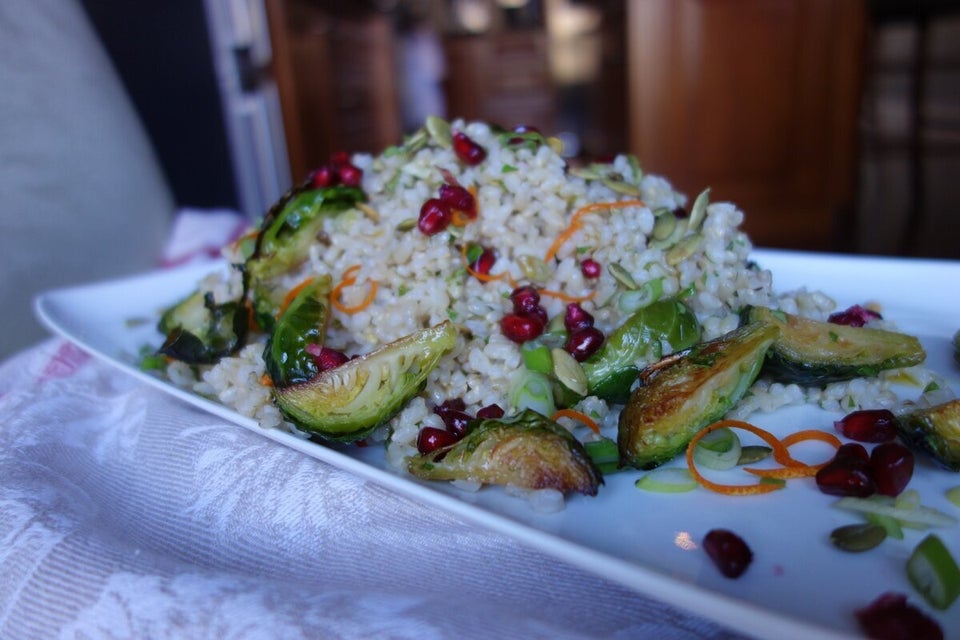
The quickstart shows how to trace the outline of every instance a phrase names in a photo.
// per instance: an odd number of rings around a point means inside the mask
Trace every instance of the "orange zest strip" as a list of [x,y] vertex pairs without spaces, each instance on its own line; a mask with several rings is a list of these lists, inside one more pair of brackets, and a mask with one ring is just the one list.
[[371,304],[375,297],[378,287],[378,283],[374,280],[368,279],[370,286],[367,296],[359,304],[352,306],[347,306],[340,302],[341,293],[343,289],[356,283],[356,279],[354,274],[360,270],[360,265],[354,265],[346,270],[341,281],[331,292],[330,297],[330,301],[332,305],[343,313],[352,314],[356,313],[364,309]]
[[483,282],[487,282],[500,280],[507,277],[512,284],[513,281],[508,272],[503,272],[497,275],[483,274],[472,269],[468,260],[467,253],[468,243],[463,243],[461,250],[462,261],[468,274]]
[[569,225],[564,231],[560,233],[548,249],[544,259],[547,263],[555,257],[561,246],[578,230],[582,228],[581,218],[585,214],[621,208],[634,207],[644,207],[647,205],[641,200],[636,199],[632,200],[628,200],[609,202],[592,203],[578,209],[571,217]]
[[714,423],[699,431],[689,443],[686,452],[686,461],[691,474],[701,486],[721,494],[736,496],[758,495],[771,492],[783,488],[782,484],[762,481],[756,484],[740,485],[733,485],[717,483],[702,476],[696,466],[694,459],[694,451],[696,446],[703,437],[713,431],[723,428],[739,428],[753,433],[769,444],[773,450],[774,458],[783,465],[788,461],[797,462],[791,458],[785,446],[772,434],[749,423],[737,420],[725,419]]
[[552,415],[551,420],[555,421],[561,417],[566,417],[582,423],[598,434],[600,433],[599,425],[592,419],[584,413],[571,409],[559,409]]
[[271,377],[268,373],[264,373],[260,378],[259,381],[262,386],[269,387],[274,387],[273,381]]
[[583,296],[574,296],[558,291],[543,289],[539,289],[538,292],[543,296],[553,297],[566,302],[580,302],[592,300],[597,295],[597,291],[595,290],[588,294]]
[[285,296],[276,315],[278,317],[288,308],[290,304],[302,290],[311,284],[315,278],[312,277],[308,277],[290,290]]
[[[814,465],[802,463],[793,464],[777,469],[767,469],[745,468],[743,470],[760,477],[786,479],[809,477],[815,476],[817,472],[829,461]],[[786,448],[800,442],[814,440],[824,442],[831,445],[837,450],[842,443],[838,437],[831,433],[814,429],[809,429],[791,433],[780,440]]]

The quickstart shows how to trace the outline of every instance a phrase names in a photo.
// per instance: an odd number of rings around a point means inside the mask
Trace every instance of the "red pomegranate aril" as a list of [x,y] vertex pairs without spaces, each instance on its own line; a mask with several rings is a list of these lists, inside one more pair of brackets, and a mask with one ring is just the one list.
[[417,440],[417,449],[422,454],[427,454],[441,448],[455,444],[458,440],[457,436],[450,431],[433,427],[425,427],[420,430]]
[[360,185],[362,180],[363,172],[361,169],[351,164],[339,166],[337,170],[337,175],[341,183],[346,186],[355,187]]
[[861,444],[855,443],[845,443],[838,448],[833,459],[842,460],[851,460],[856,462],[869,463],[870,456],[866,449]]
[[569,335],[565,344],[564,349],[579,362],[583,362],[600,349],[604,341],[604,336],[602,332],[594,327],[588,327]]
[[897,433],[897,419],[891,411],[884,409],[871,409],[852,412],[840,420],[834,423],[835,429],[844,436],[850,439],[862,442],[878,443],[893,440]]
[[741,537],[727,529],[713,529],[706,534],[703,541],[703,548],[722,574],[729,578],[736,578],[743,574],[752,561],[753,557],[752,551]]
[[477,212],[476,202],[474,196],[465,188],[456,184],[448,184],[444,183],[439,190],[439,199],[447,205],[450,209],[459,211],[469,218],[472,219],[476,218]]
[[461,161],[470,166],[474,166],[482,162],[486,157],[486,151],[479,145],[462,132],[456,132],[452,138],[453,148],[456,155]]
[[333,152],[330,157],[330,163],[336,167],[344,166],[351,163],[350,154],[346,151],[342,150],[338,150]]
[[471,269],[475,272],[484,275],[488,275],[496,261],[496,254],[492,249],[484,248],[481,254],[471,265]]
[[440,200],[435,198],[430,198],[422,205],[418,221],[418,227],[423,234],[428,235],[434,235],[443,231],[449,226],[452,220],[452,214],[448,207]]
[[882,319],[881,314],[860,305],[854,305],[843,311],[834,313],[829,316],[827,322],[855,327],[862,327],[870,321]]
[[572,334],[587,328],[593,327],[594,323],[594,317],[580,306],[579,303],[574,302],[567,305],[564,320],[564,325],[568,332]]
[[871,452],[869,466],[876,484],[877,493],[888,496],[897,496],[905,489],[912,477],[914,466],[914,457],[912,452],[906,447],[896,442],[887,442],[876,446]]
[[529,285],[525,285],[514,289],[510,296],[515,313],[530,313],[539,306],[540,300],[540,295],[535,287]]
[[473,417],[466,413],[461,411],[450,411],[441,416],[447,430],[454,434],[458,439],[463,437],[467,432],[467,428]]
[[868,605],[854,612],[862,630],[870,638],[881,640],[942,640],[944,636],[939,624],[918,608],[908,603],[905,594],[888,592],[881,595]]
[[517,315],[528,317],[532,317],[536,319],[545,327],[549,324],[549,318],[546,311],[543,307],[539,305],[528,311],[522,312],[517,312]]
[[477,411],[477,419],[497,419],[502,418],[505,414],[504,409],[497,404],[494,403],[486,406]]
[[309,344],[305,346],[305,351],[312,356],[320,372],[323,372],[341,366],[351,359],[340,351],[327,347],[315,344]]
[[445,400],[441,404],[433,406],[433,412],[438,415],[443,416],[443,414],[449,411],[466,411],[466,404],[464,400],[460,398],[450,398]]
[[541,335],[543,332],[545,324],[536,316],[529,315],[507,314],[501,321],[501,330],[505,337],[514,342],[521,343],[531,340]]
[[601,275],[602,271],[601,265],[596,261],[590,258],[583,260],[580,266],[583,276],[589,279],[596,279]]
[[869,463],[854,457],[836,457],[817,472],[815,478],[817,486],[821,492],[830,495],[841,496],[866,497],[876,493],[876,484],[870,469]]
[[321,188],[330,186],[335,183],[336,175],[332,167],[328,165],[323,165],[315,170],[312,174],[311,179],[312,186],[315,188]]

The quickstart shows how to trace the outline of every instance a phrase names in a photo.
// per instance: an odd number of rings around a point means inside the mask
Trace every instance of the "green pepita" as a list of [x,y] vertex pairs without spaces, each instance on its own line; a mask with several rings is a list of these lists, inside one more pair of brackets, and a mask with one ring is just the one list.
[[666,254],[665,259],[669,265],[676,265],[682,262],[694,254],[699,248],[703,240],[703,236],[698,233],[682,238],[677,245],[671,248]]
[[701,226],[706,214],[706,209],[709,203],[709,197],[710,189],[708,188],[699,194],[695,201],[691,210],[688,225],[689,229],[696,230]]
[[406,232],[411,230],[417,226],[417,220],[413,218],[407,218],[398,223],[395,227],[397,231],[402,232]]
[[764,445],[746,445],[741,448],[741,452],[737,464],[739,466],[756,463],[765,459],[772,454],[772,448]]
[[638,197],[640,196],[640,189],[636,186],[625,182],[621,180],[617,180],[612,178],[602,178],[602,183],[610,189],[620,194]]
[[553,348],[550,353],[553,361],[553,372],[558,381],[575,393],[581,396],[586,396],[588,391],[587,379],[582,367],[574,357],[564,350],[559,348]]
[[831,542],[839,549],[851,552],[861,552],[876,548],[887,536],[887,532],[883,527],[869,523],[862,523],[843,526],[833,530],[830,535]]
[[450,124],[445,120],[436,116],[427,116],[425,123],[426,129],[434,143],[443,148],[452,148],[452,137]]
[[662,241],[667,239],[673,234],[678,222],[673,213],[668,211],[657,217],[652,232],[652,238]]
[[544,260],[535,256],[527,255],[522,255],[517,258],[518,264],[525,277],[535,284],[546,284],[553,276],[553,272]]
[[608,271],[615,280],[630,290],[635,290],[638,286],[631,274],[623,267],[617,263],[612,263],[608,265]]

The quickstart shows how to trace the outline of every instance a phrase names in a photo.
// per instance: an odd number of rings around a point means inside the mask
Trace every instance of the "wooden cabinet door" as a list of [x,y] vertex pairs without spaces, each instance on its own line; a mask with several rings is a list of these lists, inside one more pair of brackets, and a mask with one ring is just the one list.
[[841,250],[850,242],[855,199],[857,121],[866,16],[861,0],[631,0],[628,4],[630,146],[646,171],[664,175],[692,198],[703,188],[711,187],[711,199],[734,201],[747,213],[745,227],[756,245],[814,249]]

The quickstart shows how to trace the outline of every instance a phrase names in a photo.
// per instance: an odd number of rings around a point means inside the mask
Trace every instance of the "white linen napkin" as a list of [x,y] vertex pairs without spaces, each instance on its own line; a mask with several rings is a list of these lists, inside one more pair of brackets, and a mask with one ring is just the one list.
[[0,638],[372,638],[726,638],[731,636],[720,628],[426,506],[417,503],[180,402],[92,358],[68,343],[52,339],[0,365]]

